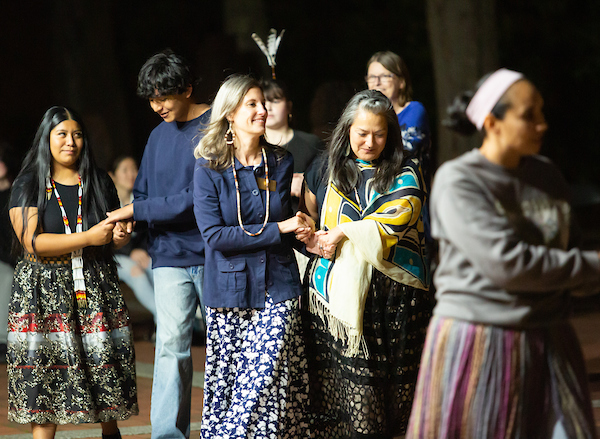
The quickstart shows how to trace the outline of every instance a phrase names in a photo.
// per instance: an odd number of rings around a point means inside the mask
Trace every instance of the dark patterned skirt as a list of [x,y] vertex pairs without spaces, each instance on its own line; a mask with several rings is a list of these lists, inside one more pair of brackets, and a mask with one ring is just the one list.
[[366,360],[362,352],[356,357],[343,356],[345,348],[340,342],[333,339],[322,320],[308,311],[308,297],[306,292],[302,302],[302,314],[309,369],[309,384],[311,429],[317,438],[339,439],[346,438],[390,438],[404,433],[408,422],[427,328],[433,306],[433,294],[395,282],[375,269],[366,301],[363,323],[363,329],[370,357]]
[[84,271],[87,300],[87,308],[78,308],[74,293],[71,263],[67,258],[50,258],[39,261],[21,260],[16,267],[9,310],[7,367],[8,377],[8,420],[20,423],[57,424],[102,422],[127,419],[138,412],[133,339],[130,329],[128,312],[120,291],[115,264],[87,258],[84,254]]

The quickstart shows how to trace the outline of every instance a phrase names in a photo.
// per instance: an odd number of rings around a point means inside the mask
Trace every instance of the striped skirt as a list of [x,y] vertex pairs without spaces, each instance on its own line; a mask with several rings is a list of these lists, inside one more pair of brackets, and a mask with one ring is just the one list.
[[434,316],[429,327],[407,434],[407,438],[549,438],[555,437],[588,438],[596,437],[584,363],[577,338],[570,324],[566,323],[544,328],[517,330],[478,324]]

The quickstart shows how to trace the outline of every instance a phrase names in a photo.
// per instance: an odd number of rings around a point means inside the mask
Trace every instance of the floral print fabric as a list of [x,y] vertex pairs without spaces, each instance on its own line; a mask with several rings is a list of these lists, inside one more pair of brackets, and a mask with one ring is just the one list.
[[297,298],[274,304],[271,297],[267,295],[265,309],[207,308],[207,336],[204,401],[201,438],[249,438],[290,439],[309,437],[308,429],[304,421],[305,406],[308,400],[306,361],[300,334],[300,324]]

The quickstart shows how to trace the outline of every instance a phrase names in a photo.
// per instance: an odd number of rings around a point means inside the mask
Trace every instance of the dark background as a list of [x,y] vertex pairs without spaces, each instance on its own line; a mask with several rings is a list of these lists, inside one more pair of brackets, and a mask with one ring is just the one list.
[[[98,163],[104,167],[118,154],[130,153],[140,160],[148,134],[161,121],[135,93],[137,72],[148,56],[169,47],[187,57],[201,81],[196,93],[200,101],[210,103],[221,81],[231,73],[251,73],[258,77],[270,75],[265,58],[249,35],[255,31],[265,40],[270,27],[286,30],[277,55],[277,76],[289,84],[294,103],[293,126],[326,137],[348,97],[364,87],[365,62],[377,50],[391,50],[404,57],[413,79],[414,99],[424,102],[432,120],[435,149],[445,147],[436,143],[436,108],[448,103],[435,101],[434,79],[426,15],[426,1],[320,1],[280,0],[176,1],[58,0],[35,2],[2,2],[0,53],[2,64],[0,71],[0,139],[14,147],[13,160],[18,163],[29,146],[44,111],[51,105],[70,105],[81,113],[89,127]],[[523,71],[538,87],[545,99],[545,111],[550,126],[542,152],[556,162],[569,181],[589,195],[600,185],[598,129],[600,114],[598,106],[600,67],[600,2],[593,0],[574,2],[551,0],[506,0],[495,3],[499,65]]]

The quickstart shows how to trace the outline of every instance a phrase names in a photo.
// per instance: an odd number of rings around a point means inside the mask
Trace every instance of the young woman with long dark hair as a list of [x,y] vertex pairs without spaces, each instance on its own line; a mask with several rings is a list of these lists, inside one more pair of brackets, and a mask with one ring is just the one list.
[[129,240],[128,226],[122,223],[113,224],[106,221],[107,213],[120,205],[114,185],[107,174],[96,167],[81,118],[72,110],[62,107],[52,107],[44,114],[30,150],[12,187],[9,215],[19,244],[21,256],[15,270],[9,314],[8,361],[8,420],[20,423],[31,423],[34,438],[49,438],[55,435],[57,424],[101,422],[104,438],[120,438],[117,422],[138,413],[133,338],[130,330],[128,312],[119,288],[116,266],[113,259],[113,248],[123,245]]

